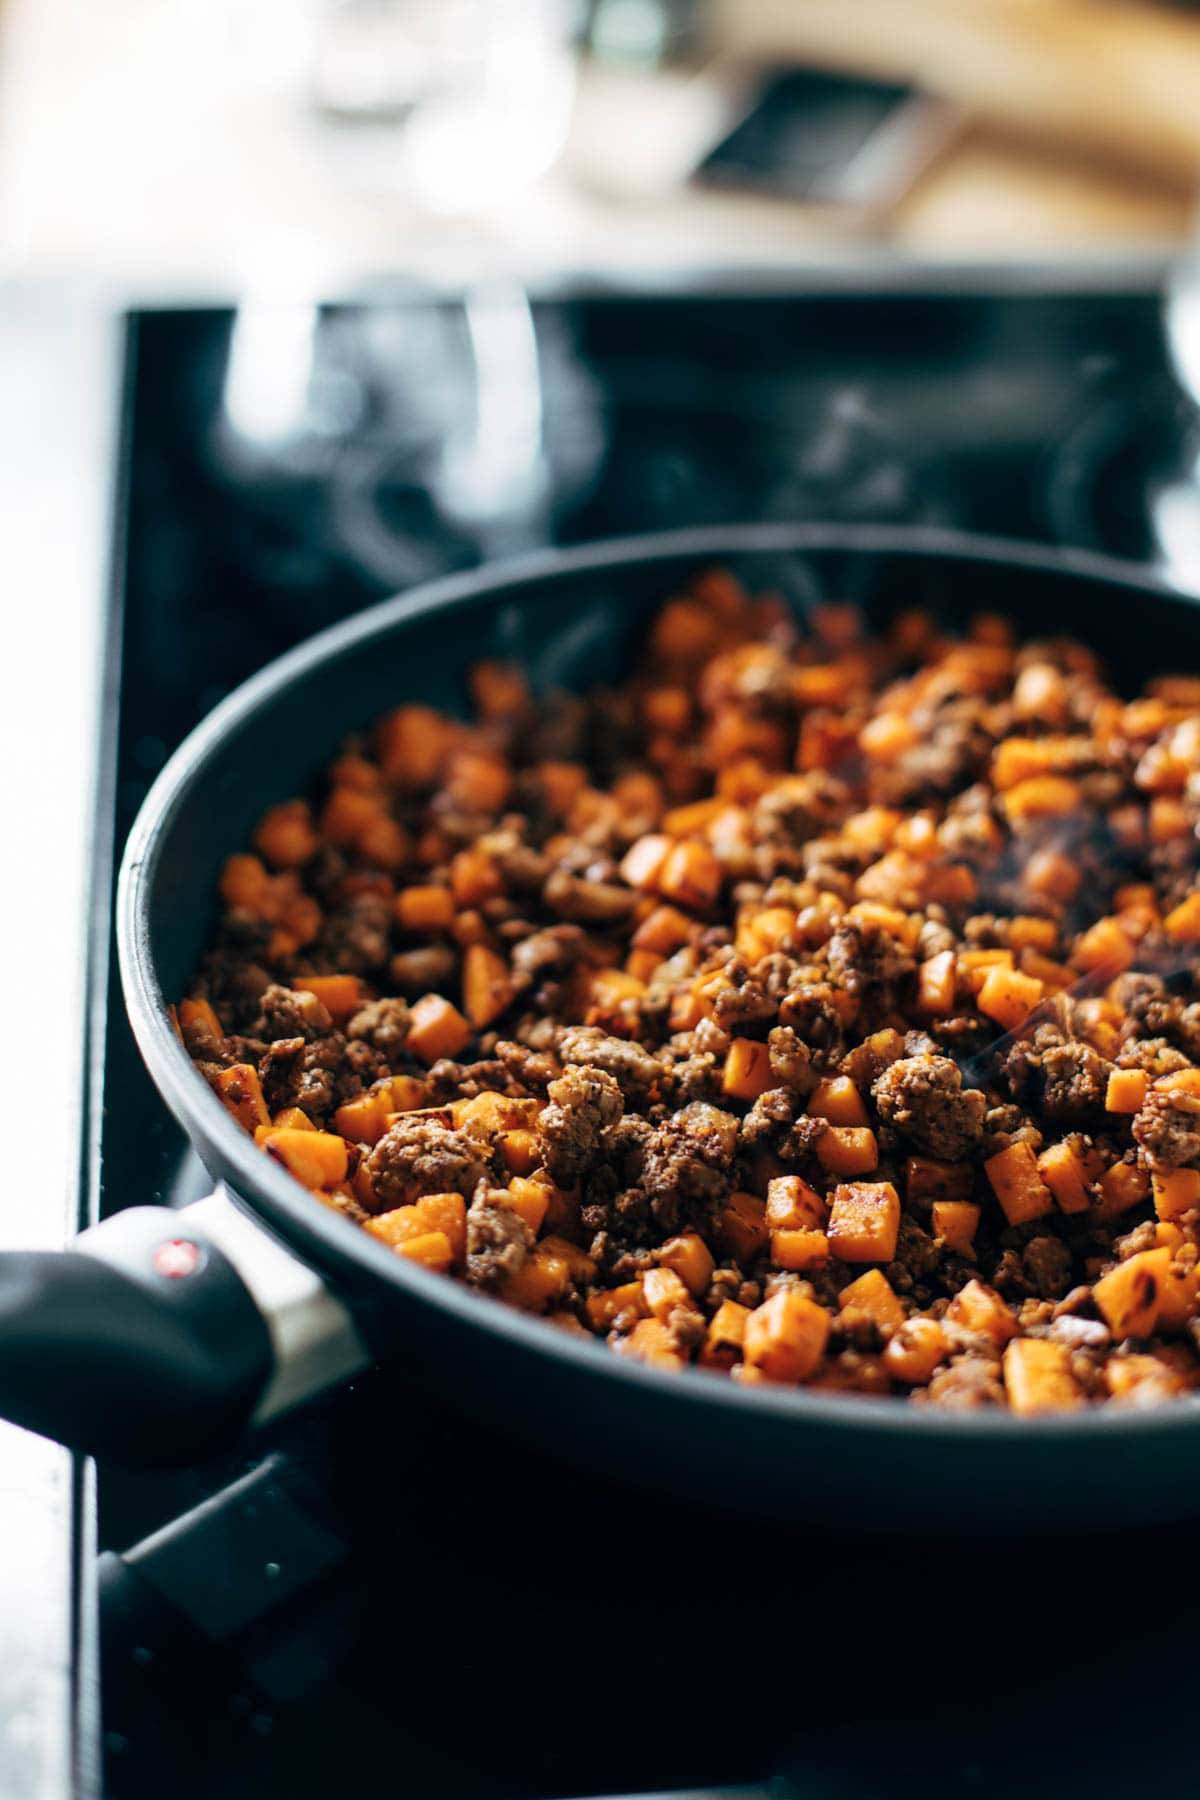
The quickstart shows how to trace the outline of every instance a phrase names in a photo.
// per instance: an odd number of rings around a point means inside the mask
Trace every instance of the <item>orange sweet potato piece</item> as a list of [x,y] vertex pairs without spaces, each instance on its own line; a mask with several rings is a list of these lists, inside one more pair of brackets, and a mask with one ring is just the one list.
[[276,869],[301,867],[314,855],[320,844],[308,803],[302,799],[293,799],[270,808],[263,816],[254,835],[254,848]]
[[888,1263],[894,1259],[900,1220],[900,1202],[895,1187],[889,1182],[843,1184],[836,1188],[832,1197],[828,1227],[829,1242],[834,1254],[843,1261]]
[[361,982],[358,976],[345,974],[296,977],[293,984],[297,990],[312,993],[324,1005],[336,1024],[342,1025],[359,1010],[363,1003]]
[[1066,1346],[1046,1339],[1018,1338],[1008,1342],[1003,1355],[1003,1369],[1006,1390],[1011,1411],[1023,1416],[1072,1409],[1081,1405],[1083,1396],[1071,1371],[1070,1352]]
[[1150,1337],[1156,1328],[1164,1289],[1168,1279],[1172,1258],[1171,1250],[1164,1246],[1132,1255],[1094,1284],[1092,1297],[1115,1338]]
[[670,1328],[658,1319],[648,1318],[639,1321],[627,1336],[618,1340],[615,1347],[622,1353],[655,1367],[678,1369],[684,1367],[684,1359],[677,1347]]
[[1200,1206],[1200,1170],[1192,1168],[1181,1168],[1165,1173],[1152,1175],[1152,1183],[1156,1213],[1160,1220],[1173,1220]]
[[457,853],[450,864],[450,875],[454,901],[459,910],[476,908],[484,901],[503,893],[503,877],[499,867],[491,855],[476,844]]
[[662,834],[650,834],[637,839],[620,863],[620,874],[629,886],[653,892],[658,888],[661,873],[674,846],[670,838]]
[[1072,959],[1078,967],[1090,971],[1108,970],[1115,974],[1127,968],[1133,960],[1135,952],[1134,946],[1115,918],[1107,917],[1099,920],[1076,940]]
[[390,1086],[385,1084],[339,1106],[334,1115],[334,1124],[338,1133],[350,1141],[374,1145],[386,1133],[388,1116],[393,1109]]
[[926,1384],[945,1357],[948,1347],[945,1332],[936,1320],[916,1316],[902,1323],[886,1345],[883,1355],[884,1367],[890,1376],[910,1386]]
[[1087,1211],[1091,1203],[1084,1166],[1076,1151],[1068,1144],[1064,1142],[1049,1146],[1037,1159],[1038,1172],[1050,1190],[1060,1210],[1066,1214]]
[[880,1269],[872,1267],[842,1290],[839,1296],[839,1309],[841,1313],[853,1312],[864,1315],[885,1331],[894,1331],[905,1321],[903,1305]]
[[1192,892],[1163,919],[1163,927],[1167,935],[1179,943],[1200,943],[1200,892]]
[[878,1165],[878,1147],[874,1132],[866,1127],[846,1127],[830,1126],[819,1137],[816,1144],[816,1154],[823,1167],[832,1174],[849,1176],[868,1173]]
[[764,1202],[755,1196],[743,1191],[735,1191],[730,1197],[723,1211],[718,1215],[717,1227],[722,1243],[737,1260],[744,1265],[751,1263],[767,1249],[769,1235]]
[[680,1278],[691,1295],[698,1298],[707,1292],[715,1266],[713,1257],[704,1241],[697,1233],[689,1232],[672,1238],[663,1244],[658,1254],[660,1264],[673,1270]]
[[976,997],[979,1010],[996,1021],[1006,1031],[1015,1030],[1041,1001],[1044,993],[1043,983],[1036,978],[1012,969],[993,967],[988,971]]
[[745,1038],[734,1038],[727,1053],[722,1076],[722,1090],[729,1096],[746,1101],[752,1101],[775,1084],[771,1071],[768,1049],[765,1043]]
[[828,1216],[828,1209],[822,1197],[799,1176],[779,1176],[768,1182],[765,1218],[767,1224],[773,1231],[790,1230],[824,1230]]
[[947,1320],[967,1330],[989,1336],[998,1346],[1018,1334],[1018,1323],[1010,1308],[996,1291],[973,1278],[952,1298],[946,1313]]
[[1105,1107],[1107,1111],[1120,1114],[1132,1114],[1139,1111],[1145,1100],[1149,1085],[1148,1073],[1142,1069],[1115,1069],[1109,1077],[1106,1088]]
[[1145,1201],[1150,1191],[1150,1181],[1147,1172],[1135,1163],[1122,1160],[1111,1165],[1100,1178],[1098,1195],[1093,1208],[1096,1217],[1103,1219],[1118,1216]]
[[214,1077],[214,1086],[222,1102],[246,1131],[252,1133],[258,1128],[269,1124],[269,1116],[256,1066],[249,1064],[236,1064],[221,1071]]
[[843,1127],[863,1127],[869,1125],[869,1115],[859,1090],[849,1076],[838,1076],[821,1080],[807,1101],[807,1110],[810,1116],[824,1119],[832,1125]]
[[264,1148],[304,1185],[310,1188],[329,1188],[346,1179],[349,1163],[347,1145],[344,1139],[336,1134],[305,1129],[286,1128],[272,1130],[263,1140]]
[[801,1382],[814,1372],[823,1354],[830,1330],[830,1316],[825,1309],[793,1289],[785,1289],[753,1311],[745,1323],[743,1350],[745,1361],[773,1381]]
[[968,1201],[935,1201],[932,1210],[932,1226],[934,1235],[942,1239],[952,1249],[964,1255],[971,1250],[981,1214],[981,1208]]
[[676,844],[669,850],[656,879],[659,891],[669,899],[696,910],[705,910],[712,906],[720,892],[721,868],[714,851],[707,845],[691,839]]
[[1041,1175],[1033,1152],[1027,1143],[1019,1142],[984,1161],[985,1172],[1010,1225],[1019,1225],[1053,1210],[1053,1197]]
[[677,1307],[690,1306],[690,1294],[677,1273],[669,1267],[659,1266],[646,1271],[642,1279],[644,1297],[651,1315],[666,1322]]
[[401,890],[396,896],[395,911],[397,922],[403,930],[416,933],[449,929],[455,919],[456,901],[450,888],[437,884],[413,885]]
[[522,1218],[535,1237],[545,1221],[551,1200],[551,1189],[543,1182],[536,1181],[523,1176],[513,1176],[508,1185],[506,1203]]
[[456,1056],[470,1041],[472,1030],[466,1018],[445,998],[436,994],[426,994],[413,1006],[411,1013],[407,1047],[413,1055],[428,1066],[442,1058]]
[[956,983],[956,958],[953,950],[945,950],[918,965],[916,1007],[919,1012],[931,1017],[949,1014],[954,1010]]
[[514,987],[508,964],[504,958],[482,943],[467,945],[463,959],[463,1001],[466,1015],[476,1030],[483,1030],[503,1013],[513,997]]
[[796,1272],[820,1266],[827,1262],[832,1251],[826,1230],[810,1228],[783,1228],[770,1231],[770,1260],[777,1267]]
[[224,1034],[218,1016],[209,1001],[203,998],[189,998],[181,1001],[178,1010],[178,1023],[184,1033],[193,1027],[200,1027],[216,1040],[217,1044],[224,1043]]
[[734,1301],[724,1301],[710,1320],[699,1362],[705,1367],[729,1369],[740,1358],[750,1309]]

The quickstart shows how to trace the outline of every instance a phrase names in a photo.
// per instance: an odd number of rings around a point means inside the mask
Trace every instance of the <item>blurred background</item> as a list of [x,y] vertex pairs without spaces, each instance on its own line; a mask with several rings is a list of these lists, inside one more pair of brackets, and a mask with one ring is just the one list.
[[[854,243],[937,257],[1122,254],[1182,243],[1189,230],[1200,155],[1200,20],[1190,7],[1112,0],[511,0],[7,0],[0,14],[0,266],[6,272],[109,281],[141,291],[230,291],[267,274],[339,288],[383,268],[436,276],[587,267],[673,267],[686,260],[780,264]],[[755,106],[767,70],[826,71],[903,89],[931,103],[901,123],[876,86],[809,95],[806,142],[784,143],[803,107],[740,148],[759,163],[754,181],[735,181],[732,155],[717,180],[692,180],[709,151]],[[882,120],[890,133],[851,174],[852,146]],[[814,100],[824,106],[818,144],[810,127]]]

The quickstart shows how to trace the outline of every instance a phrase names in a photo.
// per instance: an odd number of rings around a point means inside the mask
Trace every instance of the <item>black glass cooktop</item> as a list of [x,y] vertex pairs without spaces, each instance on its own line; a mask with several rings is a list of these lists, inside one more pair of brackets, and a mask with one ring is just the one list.
[[[880,1485],[878,1538],[852,1539],[828,1525],[768,1526],[658,1499],[555,1466],[436,1407],[400,1377],[372,1375],[214,1464],[168,1476],[103,1472],[98,1481],[105,1795],[111,1800],[360,1793],[523,1797],[711,1789],[892,1800],[942,1780],[951,1793],[1101,1795],[1123,1781],[1191,1770],[1186,1712],[1171,1701],[1192,1669],[1188,1612],[1175,1585],[1190,1551],[1189,1531],[1068,1545],[906,1541],[887,1535],[887,1487]],[[99,902],[111,891],[105,845],[118,849],[154,773],[188,728],[245,675],[314,630],[414,580],[498,554],[629,531],[765,517],[910,521],[1103,543],[1079,446],[1084,421],[1156,392],[1173,409],[1156,292],[987,290],[580,297],[534,301],[505,288],[453,301],[138,313],[128,320],[124,469],[113,607]],[[139,1066],[113,975],[101,964],[93,1065],[95,1210],[197,1196],[205,1180]]]

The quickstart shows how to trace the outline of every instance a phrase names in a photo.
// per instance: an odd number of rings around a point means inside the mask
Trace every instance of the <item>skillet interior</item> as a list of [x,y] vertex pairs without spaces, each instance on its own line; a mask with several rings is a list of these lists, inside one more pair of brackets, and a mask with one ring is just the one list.
[[536,558],[521,565],[444,582],[376,608],[300,648],[238,691],[187,740],[160,776],[131,835],[122,876],[119,927],[124,985],[136,1036],[160,1090],[212,1169],[354,1301],[380,1354],[399,1353],[419,1376],[556,1450],[665,1485],[778,1513],[838,1511],[872,1525],[1007,1529],[1181,1515],[1200,1508],[1200,1398],[1153,1413],[1096,1412],[1024,1421],[1005,1414],[958,1415],[804,1391],[748,1389],[699,1373],[676,1376],[640,1367],[415,1267],[311,1201],[234,1126],[171,1035],[163,1000],[183,992],[210,929],[217,870],[270,802],[306,789],[347,734],[404,698],[464,711],[464,670],[480,656],[518,657],[536,689],[591,686],[620,678],[636,655],[641,620],[690,570],[717,562],[735,567],[755,589],[779,589],[799,611],[816,599],[856,599],[874,626],[918,599],[950,624],[981,608],[1007,611],[1027,632],[1070,631],[1096,647],[1121,685],[1131,690],[1156,671],[1200,666],[1200,620],[1191,603],[1145,575],[1089,557],[1061,557],[944,534],[883,529],[762,526],[691,532]]

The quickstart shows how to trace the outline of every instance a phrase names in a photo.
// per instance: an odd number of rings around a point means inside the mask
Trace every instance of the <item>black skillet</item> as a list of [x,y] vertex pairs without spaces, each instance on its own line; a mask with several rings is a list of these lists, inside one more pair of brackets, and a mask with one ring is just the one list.
[[314,1201],[238,1129],[190,1063],[170,1026],[165,1003],[184,994],[210,928],[217,871],[267,805],[312,783],[346,734],[406,697],[461,711],[464,668],[483,655],[521,658],[536,690],[613,681],[636,659],[642,617],[693,569],[718,563],[734,566],[753,588],[782,591],[799,611],[816,598],[854,598],[877,624],[897,605],[920,600],[950,623],[984,607],[1004,610],[1031,632],[1068,631],[1092,643],[1130,691],[1156,671],[1200,669],[1200,622],[1193,603],[1144,572],[1096,558],[936,532],[880,528],[767,525],[696,530],[556,553],[440,582],[385,603],[316,637],[248,681],[191,734],[160,775],[129,837],[119,889],[119,951],[129,1017],[153,1079],[218,1183],[215,1196],[181,1212],[134,1207],[83,1235],[70,1252],[0,1255],[0,1413],[75,1446],[140,1462],[190,1459],[378,1359],[394,1359],[450,1401],[560,1455],[689,1496],[800,1518],[941,1531],[1076,1529],[1184,1516],[1200,1509],[1200,1398],[1149,1411],[1104,1409],[1023,1421],[1004,1413],[957,1414],[804,1390],[745,1388],[696,1370],[674,1375],[636,1364],[411,1264]]

